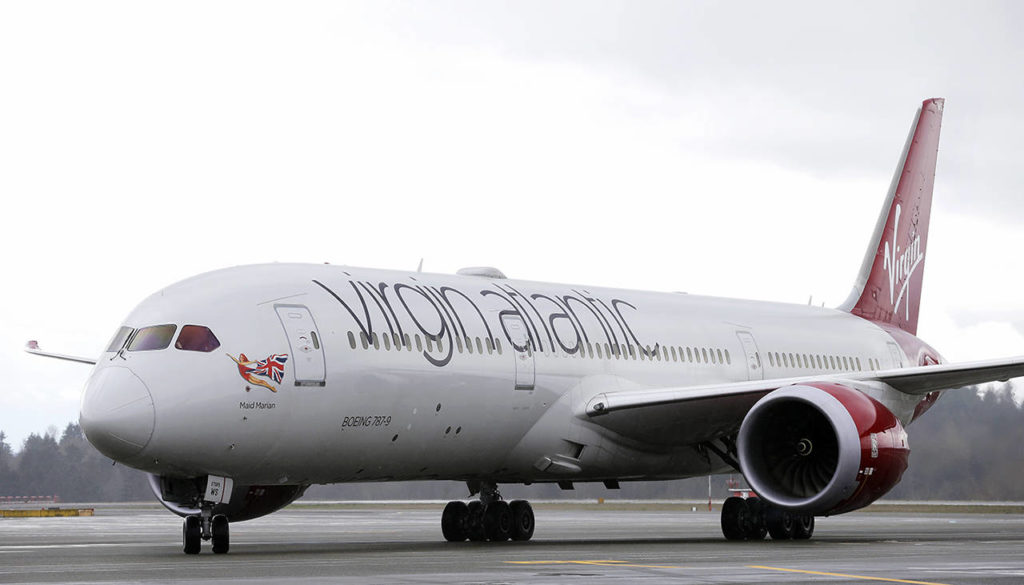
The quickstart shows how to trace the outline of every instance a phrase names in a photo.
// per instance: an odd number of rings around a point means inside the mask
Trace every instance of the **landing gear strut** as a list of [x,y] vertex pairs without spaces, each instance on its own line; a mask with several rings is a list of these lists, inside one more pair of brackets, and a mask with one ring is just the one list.
[[796,514],[774,506],[757,498],[729,497],[722,508],[721,525],[724,536],[729,540],[761,540],[769,533],[774,540],[803,540],[810,539],[814,530],[814,515]]
[[201,540],[212,541],[212,551],[216,554],[223,554],[229,551],[229,522],[227,516],[220,514],[212,515],[212,505],[204,504],[199,515],[188,516],[184,519],[183,528],[183,550],[185,554],[199,554],[201,547]]
[[448,542],[477,541],[503,542],[509,540],[526,541],[533,537],[534,529],[534,515],[531,504],[524,500],[504,501],[494,483],[484,483],[479,486],[480,499],[468,503],[461,501],[452,501],[447,504],[442,514],[441,524],[443,536]]

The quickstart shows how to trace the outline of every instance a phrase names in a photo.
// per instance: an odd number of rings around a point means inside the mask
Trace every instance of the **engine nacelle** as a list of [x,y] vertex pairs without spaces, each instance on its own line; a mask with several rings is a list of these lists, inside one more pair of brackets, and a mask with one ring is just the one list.
[[770,393],[756,403],[746,416],[739,431],[737,447],[741,468],[750,486],[759,496],[780,507],[804,514],[829,515],[847,512],[866,506],[886,493],[898,483],[907,466],[910,452],[905,431],[899,420],[879,402],[852,388],[835,383],[810,383],[781,388]]
[[[245,486],[235,484],[228,503],[214,505],[213,514],[223,514],[232,522],[244,521],[266,515],[285,507],[303,494],[308,486],[298,485]],[[199,507],[206,488],[207,477],[179,478],[147,474],[151,489],[156,497],[166,508],[182,517],[201,513]]]

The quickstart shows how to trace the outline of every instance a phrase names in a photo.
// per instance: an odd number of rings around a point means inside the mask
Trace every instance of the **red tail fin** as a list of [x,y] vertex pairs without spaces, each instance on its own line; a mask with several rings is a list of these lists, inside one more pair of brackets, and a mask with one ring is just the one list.
[[897,168],[885,203],[852,293],[841,308],[869,320],[893,325],[912,334],[916,335],[938,144],[944,99],[934,98],[923,102],[910,132],[900,164]]

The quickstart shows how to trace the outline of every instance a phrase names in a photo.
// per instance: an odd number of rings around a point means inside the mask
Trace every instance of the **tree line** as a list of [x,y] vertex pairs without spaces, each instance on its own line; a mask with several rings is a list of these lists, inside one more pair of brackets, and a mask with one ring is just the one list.
[[[1024,412],[1012,399],[1008,383],[982,395],[966,390],[947,392],[926,415],[909,427],[910,467],[886,499],[992,500],[1024,501],[1024,458],[1018,445],[1024,444]],[[55,427],[44,433],[30,435],[16,453],[0,429],[0,496],[56,496],[63,502],[90,502],[152,500],[144,473],[118,465],[92,448],[77,423],[69,423],[58,439]],[[708,477],[658,482],[623,482],[616,491],[601,484],[576,484],[570,492],[552,484],[501,486],[506,497],[540,499],[586,499],[707,498]],[[312,486],[304,499],[457,499],[469,495],[466,486],[458,482],[430,481]],[[714,476],[711,480],[712,498],[717,502],[727,496],[730,476]],[[742,478],[737,474],[732,477],[742,485]]]

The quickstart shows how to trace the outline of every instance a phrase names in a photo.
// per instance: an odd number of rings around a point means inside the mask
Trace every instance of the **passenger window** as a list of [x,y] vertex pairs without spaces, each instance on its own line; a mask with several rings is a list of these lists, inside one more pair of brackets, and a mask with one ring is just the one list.
[[708,357],[706,348],[701,348],[701,352],[703,357],[703,361],[704,363],[708,363]]
[[676,348],[677,347],[673,346],[671,347],[671,351],[672,361],[674,362],[678,362]]
[[426,347],[426,351],[429,352],[433,352],[433,345],[432,340],[430,336],[426,336],[425,339]]
[[723,360],[722,351],[719,347],[719,349],[715,349],[718,357],[718,361],[720,364],[724,363]]
[[107,347],[107,352],[117,352],[123,348],[128,338],[135,329],[125,326],[121,326],[113,337]]
[[768,352],[770,366],[774,367],[775,365],[774,357],[773,356],[772,352]]
[[491,338],[487,338],[485,341],[487,349],[487,351],[489,355],[493,354],[493,344]]
[[144,351],[161,350],[168,347],[176,329],[176,325],[170,324],[153,326],[140,329],[128,345],[127,351]]
[[220,347],[220,343],[210,329],[204,326],[190,325],[186,325],[182,327],[174,346],[180,350],[204,352],[210,352]]
[[391,347],[390,336],[386,334],[382,335],[382,336],[384,348],[389,351]]
[[693,362],[692,352],[690,347],[686,347],[686,349],[687,361],[691,363]]
[[495,340],[495,344],[496,350],[500,356],[501,354],[502,356],[502,346],[500,341],[501,340],[496,338]]
[[417,352],[422,352],[423,348],[419,334],[415,334],[414,336]]
[[355,337],[352,331],[348,331],[348,338],[352,349],[356,349],[356,342]]
[[728,349],[726,349],[725,352],[726,363],[729,364],[731,364],[731,359],[730,354]]
[[475,341],[478,355],[483,353],[482,343],[480,338],[476,336]]
[[369,343],[368,344],[368,339],[366,333],[361,331],[359,335],[360,336],[360,340],[363,350],[368,349]]

